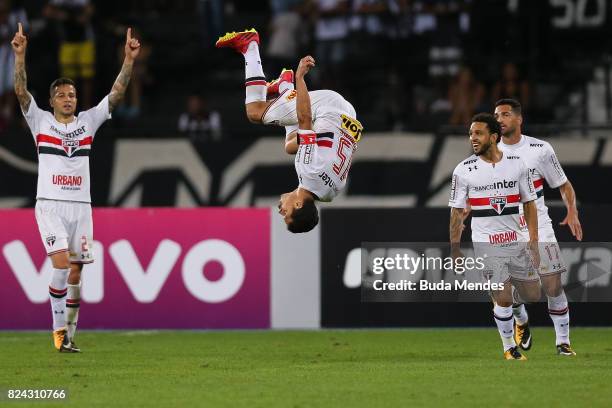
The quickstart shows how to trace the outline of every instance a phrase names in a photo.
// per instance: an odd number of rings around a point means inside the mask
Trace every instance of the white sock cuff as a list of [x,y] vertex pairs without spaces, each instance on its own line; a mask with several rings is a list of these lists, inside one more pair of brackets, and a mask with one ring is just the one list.
[[554,314],[563,314],[567,313],[568,309],[568,305],[567,298],[565,292],[562,292],[559,296],[555,297],[548,297],[548,305],[549,313]]
[[512,310],[512,306],[503,307],[496,304],[495,304],[493,309],[494,317],[499,320],[509,320],[512,318],[513,314]]
[[68,284],[67,287],[67,295],[69,299],[80,299],[81,286],[81,282],[77,283],[79,284]]
[[526,324],[528,320],[528,315],[524,304],[516,304],[512,306],[514,318],[517,324],[522,325]]
[[69,268],[65,269],[58,269],[54,268],[52,273],[52,277],[49,285],[51,290],[52,289],[59,291],[65,291],[67,284],[67,280],[70,269]]
[[256,55],[259,55],[259,46],[257,42],[255,41],[251,41],[248,46],[246,52],[244,54],[246,59],[247,54],[257,52],[258,54]]

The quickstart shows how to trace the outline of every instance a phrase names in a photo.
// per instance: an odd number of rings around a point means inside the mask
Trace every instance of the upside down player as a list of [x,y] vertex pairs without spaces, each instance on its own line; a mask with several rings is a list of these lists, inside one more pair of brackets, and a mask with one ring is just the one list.
[[[293,71],[284,70],[278,79],[270,83],[266,82],[259,53],[259,34],[253,29],[248,31],[228,33],[217,41],[215,46],[233,48],[245,57],[246,93],[245,105],[247,117],[252,123],[271,124],[286,127],[285,151],[289,154],[295,154],[295,166],[300,185],[293,191],[280,196],[279,213],[283,216],[289,230],[294,233],[307,232],[313,229],[318,223],[318,214],[315,201],[330,201],[344,188],[351,163],[352,157],[362,133],[363,128],[357,120],[354,107],[339,94],[330,90],[308,91],[304,77],[315,64],[314,59],[309,56],[302,58],[295,75],[296,89],[293,84]],[[275,99],[267,101],[267,94],[279,93]]]
[[40,109],[28,90],[25,63],[27,39],[20,24],[11,44],[15,54],[15,92],[21,108],[37,146],[39,166],[35,215],[43,243],[54,268],[49,288],[53,322],[53,338],[55,348],[61,352],[79,352],[74,339],[79,314],[82,265],[95,261],[90,247],[93,239],[93,228],[90,193],[89,156],[96,130],[107,120],[124,95],[128,85],[134,61],[140,50],[140,42],[131,36],[131,29],[127,29],[124,64],[109,94],[95,107],[76,115],[77,95],[73,80],[66,78],[57,79],[50,86],[50,103],[53,113]]
[[[538,223],[540,242],[540,253],[541,263],[538,272],[548,303],[549,314],[555,328],[557,353],[560,355],[571,356],[576,354],[570,345],[569,332],[569,309],[567,300],[560,277],[567,269],[564,260],[560,255],[560,251],[544,199],[543,192],[544,179],[551,188],[559,188],[562,197],[567,209],[567,215],[560,225],[568,225],[573,235],[578,241],[582,241],[582,230],[576,205],[576,195],[572,185],[566,176],[551,145],[545,141],[521,134],[522,118],[521,104],[513,99],[500,99],[495,106],[495,117],[501,126],[502,140],[499,146],[501,150],[521,156],[530,170],[537,195]],[[528,317],[524,304],[514,304],[515,330],[515,340],[525,351],[533,345],[528,323]]]
[[[536,300],[540,298],[540,287],[535,267],[539,264],[537,214],[535,203],[536,195],[527,167],[520,157],[503,153],[496,147],[501,135],[500,125],[491,114],[481,113],[472,118],[469,134],[474,154],[457,165],[453,173],[449,203],[451,214],[449,230],[453,258],[463,257],[459,249],[463,228],[464,210],[469,202],[472,215],[472,239],[476,256],[484,258],[485,267],[482,271],[485,279],[497,284],[504,284],[503,289],[490,291],[494,302],[493,315],[501,337],[506,360],[526,360],[525,356],[520,353],[513,337],[512,306],[512,286],[516,287],[525,299]],[[519,203],[524,204],[524,212],[529,234],[528,239],[521,229],[519,211]],[[532,254],[526,252],[527,247]]]

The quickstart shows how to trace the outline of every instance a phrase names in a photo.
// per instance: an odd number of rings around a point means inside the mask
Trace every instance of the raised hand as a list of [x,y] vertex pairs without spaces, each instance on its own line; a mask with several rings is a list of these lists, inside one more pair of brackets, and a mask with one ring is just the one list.
[[133,61],[138,55],[140,51],[140,44],[137,39],[132,37],[131,28],[128,28],[126,34],[125,53],[125,57]]
[[18,23],[18,30],[11,42],[12,47],[14,52],[17,56],[21,56],[25,55],[25,53],[27,46],[27,39],[23,32],[23,28],[21,23]]
[[296,73],[296,77],[302,78],[308,73],[311,68],[315,66],[315,61],[313,57],[309,55],[300,60]]

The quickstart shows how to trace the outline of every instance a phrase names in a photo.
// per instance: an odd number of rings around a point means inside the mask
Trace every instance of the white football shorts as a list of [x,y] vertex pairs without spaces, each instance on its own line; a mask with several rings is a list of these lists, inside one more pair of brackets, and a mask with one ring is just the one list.
[[70,262],[83,264],[92,263],[94,259],[92,251],[93,231],[92,209],[90,204],[81,202],[38,199],[35,208],[35,214],[42,241],[49,256],[65,251],[69,251]]

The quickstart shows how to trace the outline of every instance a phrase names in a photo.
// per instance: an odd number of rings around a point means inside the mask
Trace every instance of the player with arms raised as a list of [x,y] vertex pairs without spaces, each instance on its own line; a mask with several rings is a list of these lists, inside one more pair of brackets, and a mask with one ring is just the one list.
[[[216,47],[234,48],[245,57],[246,113],[249,120],[254,123],[284,126],[286,130],[285,149],[288,154],[295,154],[295,166],[299,182],[298,187],[291,192],[281,195],[278,212],[283,216],[289,230],[295,233],[311,231],[318,224],[318,214],[315,201],[331,201],[345,186],[353,155],[363,130],[362,125],[357,121],[355,110],[352,105],[336,92],[329,90],[308,91],[304,77],[315,64],[314,59],[309,56],[302,58],[295,75],[296,90],[293,83],[293,71],[284,70],[278,79],[270,83],[266,82],[259,53],[259,34],[254,29],[246,31],[229,33],[217,40]],[[275,99],[267,100],[268,95],[279,94]]]
[[[504,347],[504,358],[508,360],[526,360],[525,356],[519,352],[513,336],[512,307],[512,285],[517,288],[525,298],[538,300],[540,295],[539,281],[533,266],[539,264],[537,214],[535,203],[536,195],[526,166],[519,156],[503,154],[496,146],[501,136],[500,126],[491,114],[481,113],[473,117],[469,132],[474,154],[457,165],[453,173],[449,204],[451,211],[449,232],[453,258],[462,257],[459,247],[463,228],[464,211],[468,203],[471,207],[472,219],[471,224],[475,255],[484,258],[484,277],[493,283],[504,284],[503,289],[490,292],[494,301],[493,315]],[[529,234],[528,238],[521,231],[519,212],[519,203],[523,203],[525,216]]]
[[61,352],[80,352],[74,341],[80,305],[81,274],[83,265],[95,261],[91,249],[93,230],[90,191],[89,157],[96,130],[107,120],[124,95],[128,85],[135,58],[139,55],[140,42],[131,36],[131,29],[126,30],[125,57],[121,70],[108,95],[95,107],[75,115],[77,104],[77,95],[73,80],[66,78],[57,79],[50,86],[50,103],[53,113],[40,109],[27,89],[25,62],[27,39],[20,24],[11,44],[15,54],[14,86],[16,95],[37,147],[39,165],[35,215],[43,243],[54,268],[49,288],[53,322],[53,338],[55,348]]
[[[556,336],[556,348],[559,355],[572,356],[576,354],[570,345],[569,332],[569,309],[567,300],[560,277],[567,269],[560,251],[544,199],[543,183],[545,179],[551,188],[559,188],[562,197],[567,209],[567,215],[560,225],[568,225],[573,235],[578,241],[582,241],[582,230],[576,205],[576,195],[572,185],[566,176],[551,145],[547,142],[522,134],[522,108],[520,103],[513,99],[502,99],[496,102],[495,116],[501,127],[502,139],[498,147],[509,154],[517,154],[521,156],[530,170],[537,196],[536,204],[538,212],[538,222],[540,242],[541,262],[538,272],[548,303],[549,314],[554,325]],[[528,324],[528,317],[524,304],[514,304],[515,340],[526,351],[532,346],[532,339]]]

